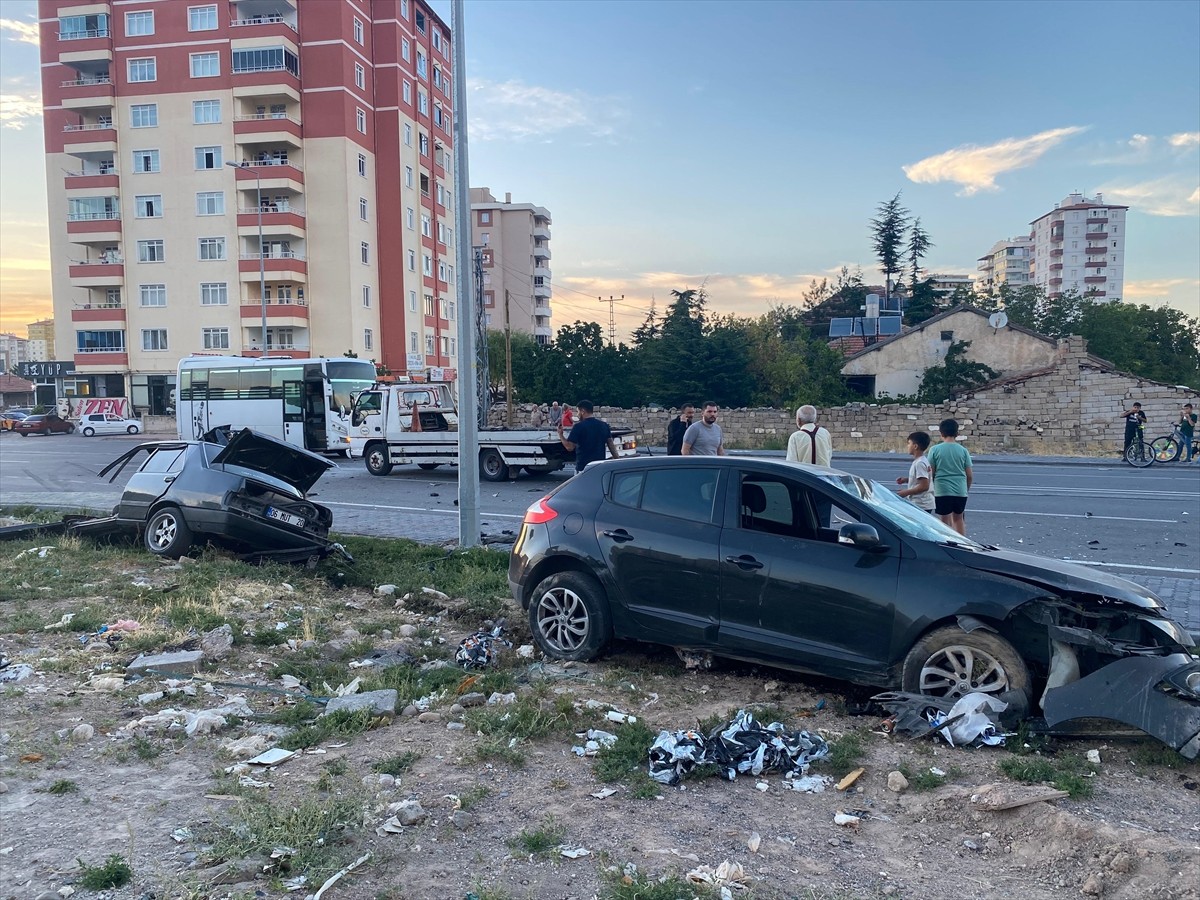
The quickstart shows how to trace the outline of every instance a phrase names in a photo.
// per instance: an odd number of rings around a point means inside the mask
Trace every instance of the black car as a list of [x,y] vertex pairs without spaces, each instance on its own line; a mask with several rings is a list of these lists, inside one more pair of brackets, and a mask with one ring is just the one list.
[[74,530],[92,534],[137,529],[149,553],[175,559],[187,553],[198,540],[215,540],[260,558],[300,559],[323,556],[341,547],[328,539],[333,516],[328,508],[308,500],[305,494],[334,463],[322,457],[247,428],[234,434],[225,444],[207,441],[162,441],[142,443],[108,464],[99,474],[114,480],[131,461],[144,453],[148,456],[127,484],[112,517],[77,523]]
[[[1041,704],[1049,722],[1096,716],[1126,720],[1194,757],[1200,750],[1200,664],[1189,655],[1194,642],[1154,594],[1136,584],[1076,565],[983,545],[961,536],[880,484],[836,470],[750,457],[660,457],[593,464],[529,508],[511,556],[508,576],[513,596],[527,610],[534,639],[549,656],[570,660],[594,659],[615,638],[629,638],[844,679],[861,684],[952,698],[979,690]],[[1113,715],[1112,692],[1131,696],[1131,709]]]

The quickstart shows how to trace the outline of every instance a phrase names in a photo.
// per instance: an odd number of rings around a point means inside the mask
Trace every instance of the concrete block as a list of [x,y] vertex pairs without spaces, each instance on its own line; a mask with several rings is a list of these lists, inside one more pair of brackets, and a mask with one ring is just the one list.
[[387,689],[333,698],[328,702],[322,716],[343,710],[354,712],[364,709],[371,710],[372,715],[394,718],[397,699],[398,695],[396,689]]
[[194,674],[199,668],[204,656],[203,650],[194,650],[150,655],[140,654],[126,669],[127,674],[132,673],[141,673],[151,670],[158,673],[169,674]]

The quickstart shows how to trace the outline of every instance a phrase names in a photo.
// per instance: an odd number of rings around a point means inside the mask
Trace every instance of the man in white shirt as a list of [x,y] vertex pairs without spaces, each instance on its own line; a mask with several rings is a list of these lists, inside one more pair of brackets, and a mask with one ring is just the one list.
[[803,405],[797,410],[796,417],[798,431],[792,434],[788,443],[786,460],[812,465],[829,467],[832,460],[832,441],[828,430],[817,425],[817,409],[810,405]]

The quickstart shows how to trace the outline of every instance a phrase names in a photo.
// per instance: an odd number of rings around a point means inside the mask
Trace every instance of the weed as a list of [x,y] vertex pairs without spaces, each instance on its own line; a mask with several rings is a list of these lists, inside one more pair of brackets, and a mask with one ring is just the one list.
[[557,697],[552,700],[541,701],[529,696],[519,698],[515,703],[469,710],[466,717],[468,727],[488,737],[521,741],[541,738],[555,735],[565,737],[577,730],[578,716],[570,699],[566,697]]
[[476,742],[474,750],[475,757],[482,761],[497,760],[516,768],[522,768],[525,763],[525,757],[522,751],[517,747],[515,738],[507,740],[492,737],[490,738],[483,738]]
[[316,745],[333,736],[351,736],[359,734],[376,725],[371,709],[362,709],[357,711],[340,710],[319,718],[308,724],[300,725],[278,742],[279,747],[291,750],[297,750]]
[[1173,749],[1163,744],[1146,742],[1133,747],[1130,753],[1130,759],[1135,765],[1149,766],[1158,766],[1174,769],[1200,769],[1200,759],[1189,760]]
[[78,858],[77,861],[81,867],[79,882],[82,886],[90,890],[102,890],[123,886],[131,881],[133,876],[132,869],[120,855],[112,854],[99,866],[90,866]]
[[277,630],[272,626],[257,627],[249,637],[249,642],[255,646],[262,647],[268,647],[280,645],[287,641],[286,631],[289,629]]
[[547,855],[562,843],[566,835],[566,828],[556,824],[552,817],[547,817],[540,826],[530,829],[524,829],[513,839],[509,841],[509,846],[515,849],[519,849],[530,855]]
[[473,807],[490,795],[490,789],[484,785],[475,785],[465,792],[459,795],[459,807],[465,811]]
[[79,786],[73,781],[65,779],[60,779],[52,783],[49,787],[45,788],[42,792],[55,795],[61,795],[79,792]]
[[714,891],[704,886],[693,884],[676,875],[665,876],[660,879],[641,872],[626,876],[620,872],[614,872],[607,875],[604,888],[599,895],[600,900],[703,900],[716,896]]
[[477,883],[469,896],[473,897],[476,900],[512,900],[512,895],[501,889],[485,887]]
[[1083,799],[1093,795],[1094,787],[1090,775],[1094,774],[1086,760],[1076,755],[1064,755],[1056,759],[1030,756],[1016,756],[1002,759],[999,764],[1000,771],[1009,777],[1024,783],[1049,783],[1058,790],[1066,791],[1072,799]]
[[420,757],[419,754],[409,751],[404,752],[381,760],[371,765],[374,772],[397,776],[409,770]]
[[909,788],[915,792],[920,792],[932,790],[945,784],[947,779],[947,775],[939,775],[930,770],[930,768],[925,768],[915,771],[906,766],[902,766],[898,769],[908,782]]
[[1013,739],[1006,742],[1005,746],[1017,755],[1027,755],[1047,752],[1050,748],[1050,740],[1047,735],[1035,732],[1030,729],[1028,720],[1022,720],[1019,724]]
[[338,757],[328,761],[324,766],[329,775],[336,777],[341,777],[349,774],[349,765],[344,757]]
[[830,751],[828,756],[813,763],[814,768],[824,771],[837,778],[841,778],[858,767],[865,750],[865,740],[862,732],[848,732],[828,743]]
[[319,714],[320,708],[316,705],[307,701],[302,701],[296,703],[286,704],[267,716],[266,721],[272,724],[294,727],[309,722]]

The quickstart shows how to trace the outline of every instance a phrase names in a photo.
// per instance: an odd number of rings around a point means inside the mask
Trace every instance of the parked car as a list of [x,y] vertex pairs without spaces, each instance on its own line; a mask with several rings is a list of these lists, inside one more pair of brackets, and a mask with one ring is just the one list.
[[[1134,583],[1078,565],[1000,549],[965,538],[880,484],[836,470],[748,457],[654,457],[596,463],[529,507],[511,555],[508,578],[513,595],[526,611],[533,636],[547,656],[583,661],[601,654],[613,638],[628,638],[843,679],[854,683],[949,698],[982,691],[1031,706],[1039,701],[1051,725],[1077,717],[1114,718],[1155,735],[1193,758],[1200,752],[1200,663],[1189,655],[1194,639],[1171,618],[1156,595]],[[1115,711],[1114,690],[1130,702]]]
[[131,461],[145,453],[147,457],[129,480],[111,517],[73,523],[73,529],[86,535],[136,530],[150,553],[174,559],[186,554],[198,542],[212,540],[260,558],[294,559],[319,558],[342,547],[328,539],[333,517],[329,508],[307,500],[306,493],[333,463],[323,457],[246,428],[232,436],[226,445],[207,441],[158,441],[139,444],[105,466],[99,474],[114,480]]
[[75,431],[75,425],[67,420],[53,413],[30,415],[19,421],[14,423],[11,430],[24,436],[31,434],[49,435],[53,433],[61,433],[70,434]]
[[78,425],[80,431],[83,436],[88,437],[98,434],[128,434],[132,435],[140,433],[142,429],[140,422],[111,414],[98,414],[88,414],[81,416]]
[[28,416],[28,413],[18,410],[8,410],[0,415],[0,430],[12,430],[14,425]]

